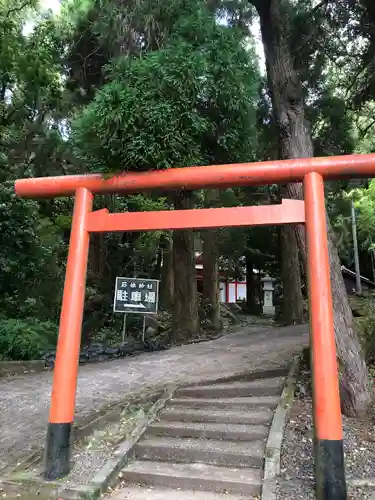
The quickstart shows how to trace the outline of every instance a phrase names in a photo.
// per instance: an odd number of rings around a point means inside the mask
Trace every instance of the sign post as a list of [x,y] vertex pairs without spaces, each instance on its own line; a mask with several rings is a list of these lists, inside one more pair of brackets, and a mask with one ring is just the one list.
[[143,320],[142,335],[142,341],[144,344],[145,340],[146,324],[146,318],[147,317],[143,316]]
[[127,318],[127,314],[125,312],[124,317],[123,323],[122,336],[122,342],[124,345],[126,334]]

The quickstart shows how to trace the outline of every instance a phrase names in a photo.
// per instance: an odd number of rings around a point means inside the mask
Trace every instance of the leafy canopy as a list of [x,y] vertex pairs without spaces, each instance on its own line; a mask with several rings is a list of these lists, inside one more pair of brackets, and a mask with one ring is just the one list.
[[214,16],[208,12],[201,2],[197,2],[196,9],[187,17],[182,17],[163,48],[148,53],[143,57],[121,57],[108,68],[108,83],[97,93],[93,102],[87,106],[75,123],[73,129],[77,154],[95,170],[110,171],[159,169],[217,162],[248,160],[254,155],[255,117],[255,97],[257,93],[258,75],[254,54],[245,49],[235,29],[217,25]]

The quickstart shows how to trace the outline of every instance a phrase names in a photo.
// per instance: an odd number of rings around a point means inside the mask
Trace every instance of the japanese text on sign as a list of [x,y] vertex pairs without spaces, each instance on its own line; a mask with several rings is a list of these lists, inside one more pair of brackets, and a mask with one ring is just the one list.
[[124,278],[118,277],[116,280],[116,285],[114,303],[114,312],[120,312],[144,314],[156,314],[158,309],[159,281],[151,279],[131,278]]

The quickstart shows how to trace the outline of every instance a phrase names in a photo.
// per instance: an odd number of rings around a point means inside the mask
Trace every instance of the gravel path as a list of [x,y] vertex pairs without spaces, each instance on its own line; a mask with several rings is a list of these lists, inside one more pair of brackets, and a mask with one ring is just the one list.
[[[281,476],[279,480],[277,500],[297,499],[310,500],[315,499],[314,486],[313,441],[312,404],[309,372],[303,372],[301,379],[300,391],[290,412],[282,448]],[[344,445],[346,474],[350,485],[350,480],[375,480],[375,415],[370,414],[367,422],[360,421],[343,417]],[[363,487],[348,487],[348,500],[375,500],[375,489]]]
[[[174,348],[167,351],[143,354],[137,357],[83,366],[80,370],[78,385],[76,414],[78,422],[106,406],[117,402],[129,394],[134,394],[146,387],[157,387],[173,382],[193,383],[205,378],[229,375],[242,370],[267,369],[289,362],[291,358],[308,340],[306,326],[294,326],[285,328],[244,327],[239,331],[213,341]],[[31,374],[0,379],[0,427],[2,431],[0,438],[0,471],[7,465],[15,463],[33,450],[43,447],[45,438],[52,379],[52,372],[38,374]]]

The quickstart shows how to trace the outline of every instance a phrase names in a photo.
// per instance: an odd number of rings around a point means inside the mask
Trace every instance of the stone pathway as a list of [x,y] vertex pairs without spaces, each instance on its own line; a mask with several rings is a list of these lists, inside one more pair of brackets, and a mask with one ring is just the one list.
[[[117,402],[128,395],[137,393],[146,387],[153,388],[162,387],[169,383],[194,383],[200,380],[228,376],[238,373],[258,369],[268,369],[289,363],[294,353],[298,352],[308,339],[306,326],[294,326],[285,328],[272,328],[244,327],[239,331],[214,341],[173,348],[167,351],[144,354],[136,357],[85,366],[81,367],[78,385],[76,419],[78,423],[106,406]],[[32,451],[42,449],[45,439],[52,379],[52,372],[41,373],[0,379],[0,427],[2,431],[0,438],[0,470],[11,464],[15,463]]]

